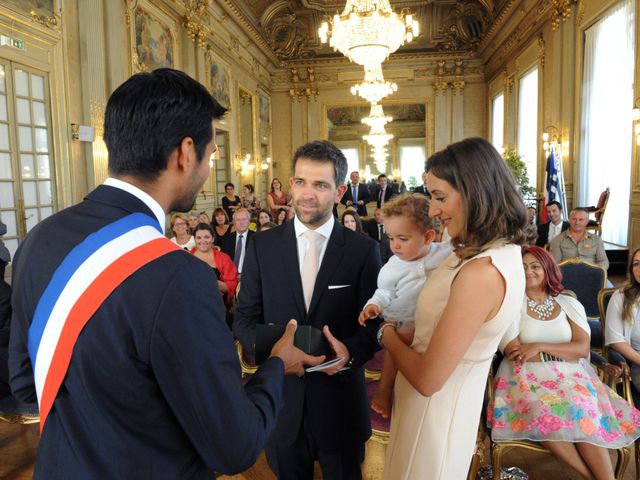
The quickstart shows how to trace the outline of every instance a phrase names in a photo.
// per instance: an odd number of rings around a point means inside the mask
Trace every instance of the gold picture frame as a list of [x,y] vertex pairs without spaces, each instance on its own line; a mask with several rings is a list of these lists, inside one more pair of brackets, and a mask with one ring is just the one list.
[[148,0],[127,0],[127,18],[129,26],[131,67],[133,73],[153,71],[158,68],[180,68],[178,43],[179,21]]

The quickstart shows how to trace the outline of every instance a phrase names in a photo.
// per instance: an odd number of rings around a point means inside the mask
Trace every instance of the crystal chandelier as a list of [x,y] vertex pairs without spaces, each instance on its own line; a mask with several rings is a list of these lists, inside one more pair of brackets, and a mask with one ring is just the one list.
[[405,42],[410,42],[419,32],[418,22],[413,19],[413,15],[406,10],[398,14],[392,10],[389,0],[348,0],[341,15],[336,14],[330,21],[323,21],[319,29],[319,35],[323,44],[329,40],[330,46],[339,51],[352,61],[360,65],[380,65]]
[[370,65],[365,68],[365,74],[364,81],[351,87],[351,93],[354,95],[358,95],[372,104],[378,103],[383,98],[397,91],[397,84],[384,80],[382,69],[380,64]]
[[372,104],[369,116],[361,119],[361,122],[371,127],[372,131],[379,130],[380,128],[384,129],[384,125],[385,125],[393,120],[393,117],[389,116],[385,116],[381,105],[376,103]]

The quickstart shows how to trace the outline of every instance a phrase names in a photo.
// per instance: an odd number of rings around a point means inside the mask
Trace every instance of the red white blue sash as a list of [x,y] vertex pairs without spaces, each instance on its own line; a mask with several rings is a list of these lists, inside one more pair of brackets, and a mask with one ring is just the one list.
[[34,373],[35,385],[40,411],[40,427],[41,431],[68,369],[74,345],[84,326],[105,300],[123,281],[140,268],[156,258],[175,250],[181,250],[178,246],[163,236],[156,219],[141,213],[134,213],[108,225],[93,233],[69,252],[54,274],[38,303],[28,335],[28,348]]

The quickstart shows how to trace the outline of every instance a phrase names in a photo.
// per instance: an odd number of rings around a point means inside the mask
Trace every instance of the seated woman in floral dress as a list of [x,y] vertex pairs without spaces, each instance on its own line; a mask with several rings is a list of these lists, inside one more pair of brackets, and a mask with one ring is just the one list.
[[607,449],[627,446],[640,436],[640,412],[601,382],[589,361],[590,331],[583,306],[573,297],[559,293],[563,290],[561,274],[551,255],[540,247],[531,246],[523,248],[523,262],[526,280],[526,295],[520,318],[506,334],[499,347],[506,354],[495,376],[495,392],[493,405],[489,406],[488,419],[494,441],[527,440],[542,442],[547,449],[587,479],[614,479],[613,469]]

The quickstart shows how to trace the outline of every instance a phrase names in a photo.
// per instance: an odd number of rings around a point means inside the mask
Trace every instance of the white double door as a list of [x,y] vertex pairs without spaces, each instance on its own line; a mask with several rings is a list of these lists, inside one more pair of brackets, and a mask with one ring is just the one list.
[[14,254],[19,242],[33,226],[53,213],[56,209],[55,200],[50,107],[49,86],[47,73],[0,58],[0,218],[7,228],[7,232],[2,238],[12,255]]

